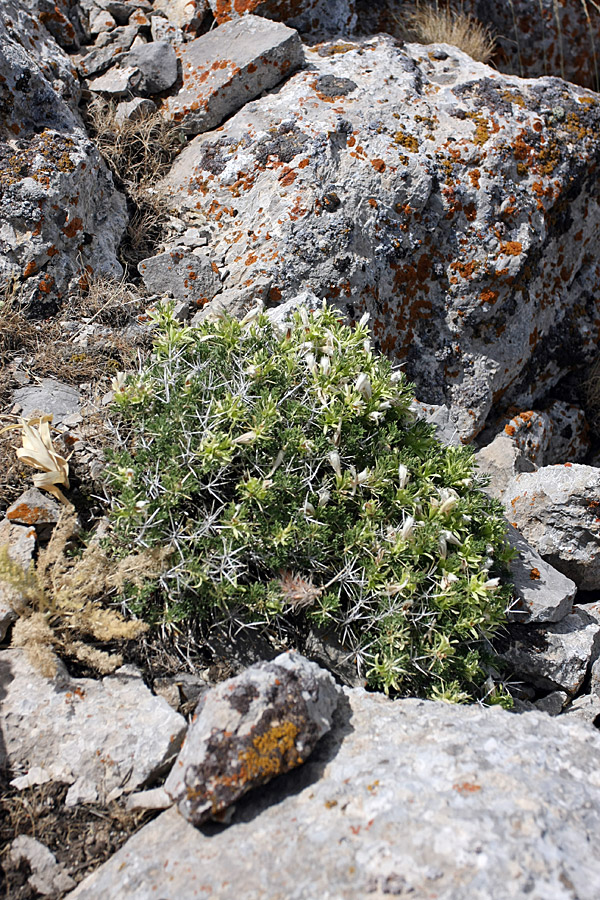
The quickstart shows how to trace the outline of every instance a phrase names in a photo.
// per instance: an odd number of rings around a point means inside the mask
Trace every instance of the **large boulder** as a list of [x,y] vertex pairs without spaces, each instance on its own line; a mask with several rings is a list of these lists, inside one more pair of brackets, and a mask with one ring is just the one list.
[[142,900],[153,895],[168,900],[186,900],[206,896],[232,900],[329,897],[338,900],[394,896],[448,900],[505,900],[529,897],[538,900],[596,900],[600,893],[600,873],[591,848],[600,827],[600,735],[587,725],[559,721],[537,711],[517,716],[496,708],[460,707],[411,699],[396,702],[354,688],[338,708],[331,733],[325,736],[304,766],[273,781],[242,802],[230,827],[198,831],[173,808],[147,825],[70,895],[71,900],[103,900],[107,897]]
[[11,0],[1,0],[0,16],[0,288],[17,283],[42,314],[68,293],[84,275],[97,274],[117,276],[122,272],[116,252],[127,221],[126,201],[115,189],[111,175],[92,142],[88,139],[76,109],[80,90],[68,58],[42,26],[21,6]]
[[219,302],[237,311],[260,297],[273,305],[308,289],[335,304],[353,320],[369,309],[377,347],[403,362],[421,401],[456,407],[458,433],[467,440],[480,430],[494,402],[528,407],[576,363],[593,357],[599,332],[594,249],[600,230],[596,168],[600,154],[600,107],[597,96],[551,78],[530,81],[505,76],[446,45],[400,47],[390,38],[379,36],[357,44],[324,44],[306,52],[308,68],[294,75],[277,90],[247,105],[216,131],[199,136],[179,156],[166,183],[181,217],[213,229],[212,258],[221,269],[224,287]]

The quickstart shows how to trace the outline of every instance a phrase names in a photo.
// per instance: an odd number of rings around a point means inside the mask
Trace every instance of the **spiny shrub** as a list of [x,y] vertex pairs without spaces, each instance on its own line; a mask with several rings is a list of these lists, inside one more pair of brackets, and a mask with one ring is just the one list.
[[432,428],[411,413],[412,387],[388,360],[372,353],[365,318],[353,329],[343,324],[335,311],[325,306],[317,312],[297,311],[282,332],[257,310],[240,322],[227,317],[192,328],[179,325],[166,305],[157,311],[158,337],[148,367],[118,386],[123,448],[114,452],[110,469],[115,537],[124,548],[169,545],[173,550],[170,569],[160,577],[162,604],[136,610],[156,622],[210,621],[228,612],[287,635],[290,643],[312,624],[333,628],[345,647],[350,648],[372,686],[396,693],[462,699],[476,696],[487,675],[482,650],[503,621],[510,591],[498,578],[508,556],[500,507],[479,491],[471,450],[464,447],[445,447],[435,439]]

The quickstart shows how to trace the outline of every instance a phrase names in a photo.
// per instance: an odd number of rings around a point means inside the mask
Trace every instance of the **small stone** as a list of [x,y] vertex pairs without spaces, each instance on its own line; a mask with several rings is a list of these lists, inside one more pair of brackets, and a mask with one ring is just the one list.
[[30,385],[17,389],[14,395],[14,401],[18,406],[22,417],[29,418],[34,416],[52,414],[52,424],[56,426],[62,424],[66,418],[80,412],[80,395],[78,390],[55,379],[49,378],[43,378],[39,384],[34,386]]
[[137,30],[135,26],[118,27],[112,32],[106,33],[105,42],[102,47],[98,41],[95,48],[88,53],[79,61],[78,68],[81,74],[88,78],[99,75],[120,60],[122,53],[128,51],[137,35]]
[[106,10],[99,10],[90,20],[90,31],[92,35],[94,35],[114,29],[117,25],[117,23],[113,16]]
[[143,76],[140,70],[133,66],[124,66],[123,68],[115,66],[99,77],[89,82],[89,87],[92,91],[117,98],[125,96],[136,91],[141,85],[143,80]]
[[176,299],[202,305],[213,299],[221,287],[220,280],[211,260],[204,255],[197,255],[184,248],[178,248],[144,260],[138,264],[138,269],[148,291],[168,295]]
[[301,42],[297,32],[283,25],[252,15],[248,15],[236,21],[225,24],[182,46],[179,52],[182,68],[183,85],[178,93],[165,101],[165,116],[180,124],[187,134],[197,134],[211,129],[262,92],[273,87],[303,64],[304,58]]
[[155,0],[153,9],[163,11],[166,15],[169,23],[175,27],[179,34],[182,30],[188,38],[197,36],[209,11],[209,6],[207,0]]
[[563,691],[553,691],[544,697],[534,702],[534,706],[539,710],[553,717],[559,715],[562,711],[569,698],[567,693]]
[[600,729],[600,699],[596,694],[591,695],[583,695],[575,699],[566,710],[565,708],[563,715],[569,720],[577,720],[593,726]]
[[41,842],[29,836],[23,834],[15,838],[10,846],[9,855],[12,861],[16,866],[23,860],[29,865],[31,872],[28,882],[30,886],[44,896],[53,896],[71,890],[76,886],[76,882],[66,872],[63,865],[58,863],[54,854]]
[[151,33],[154,41],[166,41],[173,45],[184,43],[184,36],[182,30],[167,19],[157,15],[152,17],[151,24]]
[[551,566],[531,547],[513,526],[508,525],[507,539],[512,548],[517,551],[518,556],[510,562],[510,578],[514,588],[516,603],[509,609],[508,617],[510,621],[526,623],[531,622],[558,622],[572,612],[573,604],[578,589],[573,581]]
[[33,487],[24,492],[7,510],[6,517],[11,523],[39,527],[57,524],[61,511],[61,505],[52,497]]
[[276,657],[273,661],[259,663],[208,691],[200,700],[185,743],[164,786],[184,817],[196,825],[225,810],[246,792],[303,763],[312,752],[317,742],[331,727],[333,713],[338,703],[339,691],[331,675],[294,651]]
[[123,101],[118,104],[115,115],[115,119],[118,124],[122,124],[126,121],[134,122],[154,113],[157,109],[156,105],[151,99],[139,97],[129,101]]

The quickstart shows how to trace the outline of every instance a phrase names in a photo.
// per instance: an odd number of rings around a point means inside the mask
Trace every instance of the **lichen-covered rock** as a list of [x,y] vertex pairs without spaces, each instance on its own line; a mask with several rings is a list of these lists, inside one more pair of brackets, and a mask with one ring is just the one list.
[[[171,24],[182,31],[186,35],[192,37],[198,36],[206,19],[209,8],[208,0],[155,0],[153,5],[154,9],[163,11]],[[153,22],[157,20],[158,17],[153,17]]]
[[213,298],[221,288],[217,267],[203,254],[194,253],[182,246],[146,259],[138,263],[138,269],[146,287],[150,293],[157,293],[185,301],[191,301],[197,306],[203,306]]
[[449,900],[574,900],[596,900],[600,894],[600,872],[592,848],[600,828],[600,735],[588,726],[536,712],[517,715],[501,710],[408,700],[394,701],[358,689],[345,691],[331,730],[305,765],[246,797],[230,827],[203,834],[171,809],[147,825],[70,895],[70,900],[104,900],[108,897],[145,900],[152,895],[167,900],[190,900],[208,896],[228,900],[401,898]]
[[508,518],[547,562],[571,579],[583,590],[596,590],[600,588],[600,469],[584,465],[567,463],[563,465],[546,466],[535,472],[517,475],[509,484],[502,498]]
[[212,815],[218,815],[248,791],[303,763],[311,753],[319,740],[331,727],[332,715],[337,705],[339,690],[330,674],[293,651],[246,669],[243,673],[218,685],[201,698],[183,747],[164,786],[184,817],[195,824],[200,824]]
[[552,78],[530,81],[504,76],[446,45],[400,47],[390,38],[380,36],[358,43],[320,45],[306,51],[308,68],[287,80],[278,90],[248,104],[215,132],[197,137],[179,156],[166,183],[182,218],[188,215],[191,224],[218,223],[211,253],[227,275],[219,302],[235,311],[261,297],[273,305],[307,289],[337,305],[352,321],[369,309],[378,348],[403,362],[421,401],[457,408],[459,436],[467,440],[479,431],[494,403],[516,403],[526,410],[572,366],[592,357],[600,328],[596,299],[596,266],[592,251],[600,235],[600,217],[595,170],[600,152],[600,106],[596,96]]
[[18,787],[53,780],[71,784],[65,803],[92,802],[135,789],[160,772],[165,763],[177,753],[186,730],[185,720],[161,698],[153,696],[142,680],[141,674],[126,667],[98,681],[86,678],[71,678],[62,664],[56,677],[51,680],[42,676],[31,666],[22,650],[8,650],[0,652],[0,674],[4,695],[2,699],[2,741],[0,745],[0,765],[9,766],[13,773],[26,772],[17,782]]
[[219,24],[237,19],[250,13],[285,23],[301,32],[307,40],[321,40],[346,34],[350,34],[354,31],[357,21],[354,0],[209,0],[210,7],[216,20]]
[[563,690],[572,695],[579,690],[590,667],[600,655],[600,625],[580,607],[574,607],[572,613],[556,623],[521,629],[513,630],[510,646],[501,654],[517,676],[542,688]]
[[[51,37],[42,35],[43,27],[12,0],[4,0],[0,10],[0,288],[12,283],[20,284],[25,298],[35,305],[41,315],[90,274],[119,275],[123,272],[115,254],[127,221],[125,200],[115,189],[111,175],[95,147],[87,137],[78,115],[67,103],[77,104],[79,93],[68,58]],[[53,44],[52,55],[44,49]]]
[[551,433],[548,445],[544,453],[544,465],[549,465],[568,462],[581,462],[588,452],[590,447],[589,430],[584,411],[580,407],[561,401],[556,401],[544,410],[550,421]]
[[514,587],[516,602],[511,608],[508,615],[509,620],[525,623],[532,622],[558,622],[571,613],[577,590],[576,584],[542,559],[536,551],[528,544],[514,527],[509,525],[506,539],[517,553],[516,558],[510,562],[510,579]]
[[182,85],[179,91],[165,101],[163,112],[167,118],[179,124],[186,133],[196,134],[214,127],[260,93],[273,87],[304,63],[302,45],[297,33],[284,25],[254,16],[247,16],[226,24],[188,43],[176,48],[182,66]]

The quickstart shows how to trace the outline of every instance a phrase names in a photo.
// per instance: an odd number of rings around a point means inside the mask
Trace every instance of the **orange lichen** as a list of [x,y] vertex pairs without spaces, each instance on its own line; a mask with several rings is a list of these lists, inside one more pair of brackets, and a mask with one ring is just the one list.
[[239,753],[240,769],[240,780],[244,782],[267,779],[287,770],[291,766],[298,765],[303,762],[297,751],[295,743],[298,733],[298,727],[289,721],[273,726],[266,732],[253,738],[251,747]]

